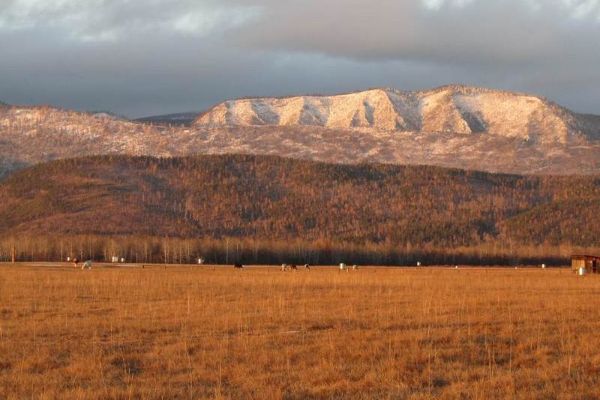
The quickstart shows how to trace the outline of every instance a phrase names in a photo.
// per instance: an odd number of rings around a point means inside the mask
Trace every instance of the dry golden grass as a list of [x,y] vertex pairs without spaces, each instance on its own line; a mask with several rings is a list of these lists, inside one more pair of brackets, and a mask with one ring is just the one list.
[[461,399],[513,398],[518,399],[600,399],[600,276],[576,277],[566,270],[371,269],[342,273],[330,268],[284,273],[274,269],[250,268],[238,272],[230,268],[199,267],[96,269],[87,272],[67,267],[0,266],[0,399],[222,398],[287,399],[335,398],[416,399],[438,398]]

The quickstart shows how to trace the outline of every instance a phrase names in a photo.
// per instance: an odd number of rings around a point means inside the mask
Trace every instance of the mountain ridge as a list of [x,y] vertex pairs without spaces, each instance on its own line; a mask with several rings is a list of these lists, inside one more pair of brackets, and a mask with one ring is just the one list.
[[[300,105],[287,110],[288,125],[268,123],[269,107],[265,107],[263,124],[209,124],[197,123],[203,118],[209,118],[214,108],[200,115],[194,124],[178,124],[167,121],[147,123],[122,119],[109,113],[81,112],[47,106],[0,106],[0,176],[32,164],[58,159],[90,155],[117,154],[170,157],[200,154],[239,154],[276,155],[299,159],[348,164],[363,162],[398,164],[417,164],[519,174],[595,174],[600,172],[600,116],[574,113],[551,102],[537,98],[532,101],[550,113],[532,112],[516,116],[517,108],[506,106],[501,99],[507,98],[524,102],[529,98],[510,92],[456,85],[447,85],[422,92],[428,103],[416,97],[378,89],[356,95],[335,111],[320,115],[318,109],[310,109],[305,124],[293,124],[301,116],[304,100],[297,97],[287,97]],[[482,107],[487,103],[467,96],[489,96],[499,101],[504,106]],[[402,126],[421,130],[398,130],[398,123]],[[401,99],[393,103],[389,98],[397,95]],[[249,116],[250,123],[254,112],[251,106]],[[481,116],[476,112],[479,106],[482,110]]]
[[566,143],[570,140],[582,137],[594,138],[586,124],[579,120],[577,114],[543,97],[529,94],[462,85],[444,85],[436,88],[418,91],[406,91],[390,88],[378,88],[336,95],[247,98],[222,102],[199,116],[195,123],[199,126],[317,126],[341,129],[357,129],[365,131],[401,131],[425,133],[452,132],[459,134],[484,133],[509,137],[519,137],[525,140]]

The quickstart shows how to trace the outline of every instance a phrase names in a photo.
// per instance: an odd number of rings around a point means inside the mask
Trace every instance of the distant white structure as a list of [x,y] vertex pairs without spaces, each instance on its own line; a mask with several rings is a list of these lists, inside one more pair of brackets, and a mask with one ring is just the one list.
[[117,256],[112,256],[111,258],[111,262],[114,263],[118,263],[119,261],[119,257]]
[[578,275],[580,276],[584,276],[586,273],[586,268],[582,267],[581,266],[578,270]]

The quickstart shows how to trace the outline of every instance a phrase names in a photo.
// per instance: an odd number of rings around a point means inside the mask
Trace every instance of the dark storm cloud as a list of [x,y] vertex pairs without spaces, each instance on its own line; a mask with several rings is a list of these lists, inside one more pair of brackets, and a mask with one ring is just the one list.
[[389,86],[414,89],[455,82],[539,93],[577,110],[600,113],[600,40],[600,0],[386,0],[375,1],[341,0],[204,0],[129,0],[2,0],[0,11],[0,99],[15,103],[49,103],[77,109],[105,109],[132,116],[202,109],[224,99],[233,97],[346,91],[376,86]]

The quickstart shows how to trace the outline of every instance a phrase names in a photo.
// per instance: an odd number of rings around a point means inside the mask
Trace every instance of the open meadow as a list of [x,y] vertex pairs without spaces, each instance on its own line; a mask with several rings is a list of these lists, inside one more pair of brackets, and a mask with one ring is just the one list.
[[497,399],[600,399],[600,276],[577,277],[567,269],[367,268],[343,273],[330,267],[281,273],[277,268],[185,267],[98,267],[84,271],[65,265],[18,265],[0,264],[0,399],[172,399],[230,398],[235,399]]

